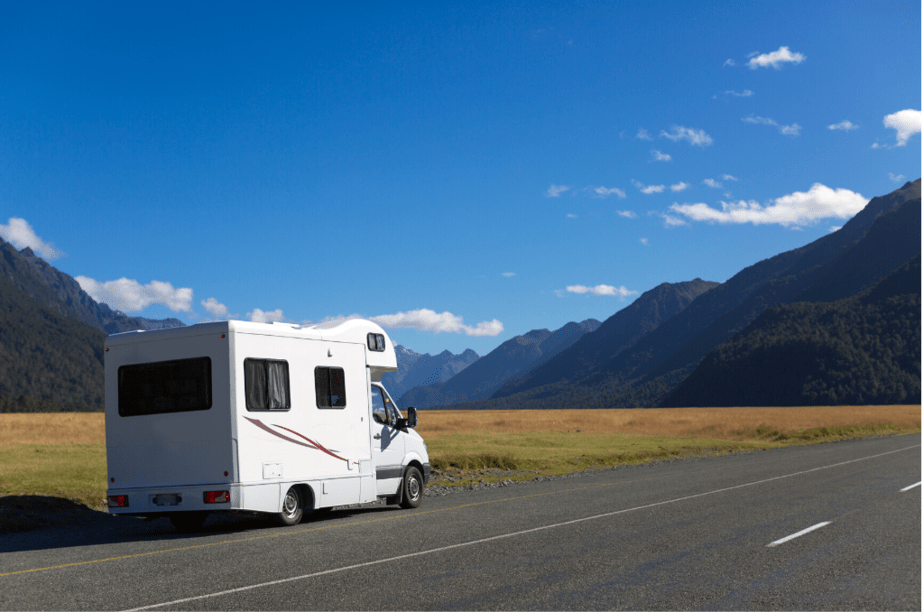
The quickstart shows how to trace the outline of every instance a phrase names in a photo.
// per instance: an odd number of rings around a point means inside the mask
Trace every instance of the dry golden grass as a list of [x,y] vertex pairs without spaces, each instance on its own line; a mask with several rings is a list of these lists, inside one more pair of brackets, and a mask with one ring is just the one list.
[[39,413],[35,414],[0,414],[0,447],[24,445],[91,444],[105,444],[105,425],[103,413]]
[[522,432],[568,432],[609,433],[699,438],[703,437],[736,440],[751,438],[749,434],[763,427],[789,433],[815,428],[865,427],[890,424],[913,429],[921,427],[921,405],[883,406],[685,408],[651,409],[463,411],[420,411],[420,423],[417,430],[428,442],[449,436],[475,432],[513,433]]

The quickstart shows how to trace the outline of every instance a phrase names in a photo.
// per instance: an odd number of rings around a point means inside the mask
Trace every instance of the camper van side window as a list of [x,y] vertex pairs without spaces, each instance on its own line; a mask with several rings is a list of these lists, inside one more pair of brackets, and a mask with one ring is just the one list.
[[286,410],[290,409],[288,362],[277,360],[251,359],[244,359],[244,368],[246,407],[248,411],[263,410]]
[[212,404],[210,359],[206,357],[120,366],[118,370],[118,414],[123,417],[204,410],[208,410]]
[[317,367],[315,371],[316,395],[318,408],[344,408],[346,405],[345,390],[345,377],[343,368]]

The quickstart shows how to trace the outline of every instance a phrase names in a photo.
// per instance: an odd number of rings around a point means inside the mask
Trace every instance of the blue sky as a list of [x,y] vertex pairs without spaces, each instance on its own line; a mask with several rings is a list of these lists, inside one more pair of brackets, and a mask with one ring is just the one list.
[[514,335],[593,317],[602,321],[662,281],[726,280],[745,266],[816,239],[840,226],[870,199],[921,175],[921,5],[917,1],[728,3],[666,2],[316,4],[167,3],[155,5],[7,4],[0,19],[0,236],[21,248],[28,245],[94,295],[129,314],[194,322],[225,317],[303,322],[358,315],[382,322],[395,341],[421,353],[473,349],[483,355]]

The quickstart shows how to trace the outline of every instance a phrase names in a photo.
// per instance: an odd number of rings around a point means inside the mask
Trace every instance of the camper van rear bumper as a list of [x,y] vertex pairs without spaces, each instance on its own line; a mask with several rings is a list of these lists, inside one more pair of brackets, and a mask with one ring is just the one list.
[[[139,515],[148,515],[182,511],[220,511],[240,508],[241,494],[241,484],[215,483],[192,486],[168,486],[152,488],[112,489],[107,490],[108,508],[110,514]],[[226,496],[219,493],[227,492]]]

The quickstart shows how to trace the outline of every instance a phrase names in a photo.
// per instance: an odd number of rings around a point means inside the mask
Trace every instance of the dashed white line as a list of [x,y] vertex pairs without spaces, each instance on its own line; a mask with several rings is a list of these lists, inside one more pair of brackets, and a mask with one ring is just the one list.
[[[416,552],[362,563],[325,570],[309,574],[249,585],[232,589],[195,596],[133,608],[125,612],[133,612],[158,608],[166,606],[186,604],[190,602],[213,598],[295,581],[300,581],[321,576],[450,550],[499,540],[618,515],[639,510],[657,507],[784,479],[880,457],[916,448],[921,445],[913,446],[787,474],[667,500],[533,528]],[[772,546],[829,524],[825,522],[771,544]]]
[[900,490],[900,492],[904,492],[919,486],[921,485],[921,481],[906,487]]
[[831,524],[831,521],[827,521],[812,526],[773,542],[767,545],[767,547],[773,547],[799,537],[813,531],[828,525]]

